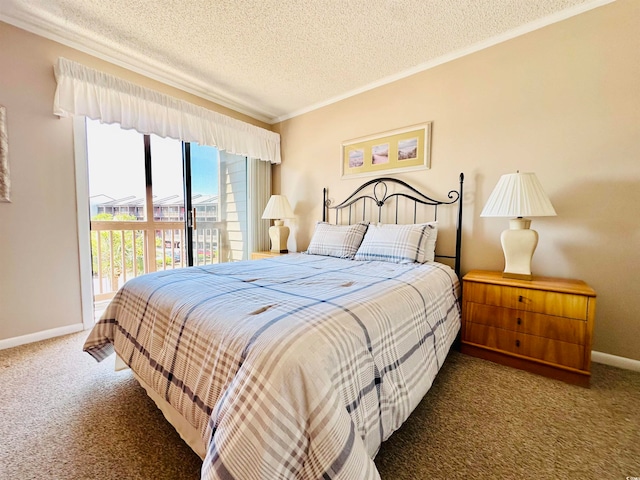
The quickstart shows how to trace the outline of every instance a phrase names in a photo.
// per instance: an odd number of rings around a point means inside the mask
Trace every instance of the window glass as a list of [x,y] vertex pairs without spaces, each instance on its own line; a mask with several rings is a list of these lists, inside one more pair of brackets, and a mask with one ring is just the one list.
[[192,143],[190,145],[192,204],[195,216],[195,227],[193,231],[193,253],[194,265],[205,265],[219,262],[220,233],[219,188],[219,153],[216,147],[202,146]]
[[145,220],[145,192],[144,139],[142,134],[132,130],[122,130],[118,124],[106,125],[94,120],[86,119],[90,202],[90,215],[93,220]]

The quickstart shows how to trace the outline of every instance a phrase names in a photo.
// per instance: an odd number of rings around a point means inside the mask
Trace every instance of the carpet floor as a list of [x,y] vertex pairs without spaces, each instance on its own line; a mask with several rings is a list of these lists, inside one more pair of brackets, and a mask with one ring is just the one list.
[[[407,421],[382,447],[375,460],[383,480],[428,479],[621,479],[640,476],[640,373],[593,364],[591,389],[578,387],[470,357],[452,351],[432,388]],[[202,462],[179,437],[128,371],[114,372],[112,358],[99,364],[81,350],[87,331],[37,343],[0,351],[0,479],[12,480],[41,479],[112,479],[197,480]]]

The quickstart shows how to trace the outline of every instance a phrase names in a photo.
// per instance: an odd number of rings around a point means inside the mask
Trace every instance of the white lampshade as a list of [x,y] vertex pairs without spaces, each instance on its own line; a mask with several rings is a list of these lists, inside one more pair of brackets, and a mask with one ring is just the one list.
[[283,219],[288,218],[293,218],[294,214],[287,199],[284,195],[272,195],[269,200],[262,216],[262,219],[274,219],[274,225],[269,228],[269,234],[271,241],[271,251],[278,253],[288,253],[287,242],[289,234],[289,228],[283,224]]
[[532,280],[531,265],[532,257],[538,242],[538,235],[536,231],[530,229],[531,220],[523,217],[528,216],[555,216],[556,212],[534,173],[519,173],[507,174],[501,177],[486,203],[480,217],[517,217],[510,220],[510,229],[502,232],[501,239],[505,260],[504,277],[526,280]]
[[502,175],[486,203],[480,217],[514,217],[537,216],[556,216],[555,210],[534,173],[516,173]]
[[262,215],[262,219],[274,219],[281,220],[287,218],[293,218],[294,214],[285,195],[272,195],[269,200]]

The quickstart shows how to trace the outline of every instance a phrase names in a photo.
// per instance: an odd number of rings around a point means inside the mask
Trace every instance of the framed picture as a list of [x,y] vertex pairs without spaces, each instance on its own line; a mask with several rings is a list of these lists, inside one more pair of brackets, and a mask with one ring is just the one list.
[[420,170],[430,168],[431,122],[420,125],[416,125],[361,138],[350,140],[342,143],[341,162],[341,170],[342,178],[345,178]]
[[6,123],[6,108],[0,105],[0,202],[10,202],[10,184],[8,158],[8,139]]

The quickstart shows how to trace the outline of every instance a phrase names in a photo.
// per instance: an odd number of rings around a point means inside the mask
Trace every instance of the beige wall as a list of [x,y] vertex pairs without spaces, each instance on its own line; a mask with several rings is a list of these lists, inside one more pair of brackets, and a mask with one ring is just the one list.
[[6,107],[7,113],[12,194],[12,204],[0,203],[0,341],[53,329],[81,326],[80,283],[72,122],[70,118],[59,119],[52,114],[55,85],[53,66],[60,55],[173,96],[263,127],[263,123],[123,69],[72,49],[0,22],[0,104]]
[[[329,187],[332,197],[338,199],[359,184],[357,180],[340,180],[339,153],[341,141],[430,120],[433,124],[432,170],[401,176],[437,194],[456,186],[458,172],[466,173],[463,271],[475,268],[501,269],[503,263],[498,234],[506,227],[506,219],[479,219],[479,212],[501,173],[534,170],[553,201],[559,216],[533,219],[541,238],[533,263],[535,273],[585,279],[599,292],[594,350],[640,360],[640,286],[636,272],[640,263],[640,221],[636,213],[640,201],[640,32],[640,1],[620,0],[614,3],[444,65],[285,122],[275,127],[283,136],[283,165],[274,169],[274,189],[288,195],[297,215],[291,247],[306,248],[315,221],[321,217],[320,202],[323,187]],[[7,106],[13,203],[0,205],[0,340],[80,324],[81,320],[72,125],[71,119],[58,119],[51,114],[55,83],[52,66],[60,55],[194,103],[264,127],[254,120],[82,53],[0,22],[0,104]]]
[[532,226],[540,233],[540,242],[533,261],[534,273],[586,280],[598,293],[594,350],[640,361],[640,220],[638,214],[640,200],[640,1],[621,0],[424,72],[276,125],[283,138],[283,164],[274,172],[275,186],[288,196],[297,215],[294,246],[301,250],[308,245],[314,222],[320,219],[322,187],[329,187],[331,198],[340,199],[360,183],[359,179],[340,180],[340,143],[346,140],[433,120],[432,169],[400,176],[434,193],[444,193],[457,185],[458,172],[465,172],[463,272],[476,268],[501,270],[504,264],[498,235],[509,225],[507,219],[479,217],[480,210],[501,174],[517,171],[535,171],[556,208],[558,217],[534,218]]

